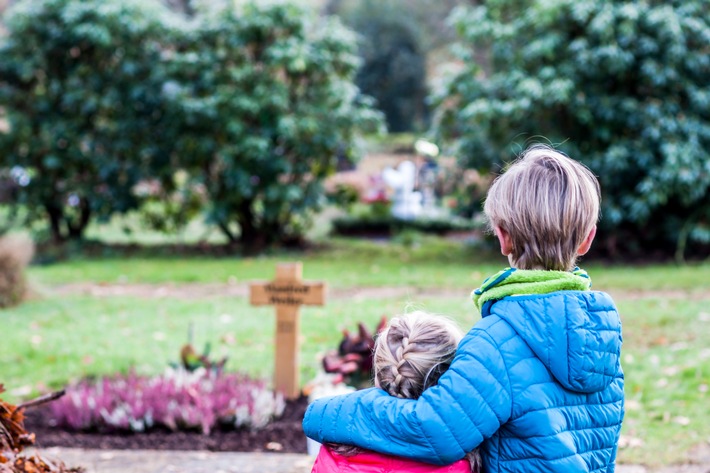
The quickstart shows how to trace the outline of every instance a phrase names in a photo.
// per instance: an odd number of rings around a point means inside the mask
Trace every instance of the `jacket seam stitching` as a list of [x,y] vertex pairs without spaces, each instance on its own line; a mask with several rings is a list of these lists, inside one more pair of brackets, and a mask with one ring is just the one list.
[[534,413],[542,411],[546,411],[558,409],[572,408],[577,407],[600,406],[615,405],[613,404],[623,403],[623,399],[617,399],[615,400],[606,402],[592,403],[569,404],[569,405],[556,406],[550,407],[551,406],[537,408],[532,410],[526,411],[517,417],[516,416],[516,421],[517,420],[528,414]]
[[[496,340],[485,330],[480,329],[480,331],[495,347],[502,360],[505,367],[505,371],[507,386],[510,398],[510,410],[506,422],[512,418],[513,412],[513,407],[515,403],[512,386],[510,380],[510,373],[508,363]],[[515,333],[513,327],[504,320],[499,317],[497,321],[488,328],[490,328],[499,323],[505,323],[510,330]],[[509,338],[514,338],[515,335]]]
[[[435,454],[437,458],[441,463],[445,463],[441,456],[434,447],[432,442],[430,438],[425,433],[421,426],[418,415],[417,416],[416,411],[412,412],[416,417],[416,425],[418,426],[423,438],[425,438],[428,444],[431,451]],[[441,417],[437,411],[437,415],[441,420]]]
[[[449,432],[452,438],[454,439],[458,446],[460,450],[466,454],[466,452],[456,437],[451,430],[447,429]],[[442,423],[442,425],[445,425],[444,421],[441,415],[436,409],[431,410],[435,413]],[[443,458],[437,453],[437,456],[439,460],[443,463],[447,463],[449,462],[445,462]],[[425,437],[429,443],[432,448],[432,450],[436,452],[428,437],[425,436]],[[476,427],[480,434],[482,435],[481,430]],[[458,401],[456,401],[457,403],[458,405]],[[461,407],[460,403],[459,406]],[[468,418],[468,413],[467,416]]]
[[[589,450],[584,452],[577,452],[567,455],[559,457],[546,459],[548,461],[557,461],[576,456],[582,456],[594,452],[608,450],[613,449],[613,445],[609,447],[604,447],[596,449]],[[501,460],[501,463],[510,463],[529,460],[534,459],[540,458],[536,456],[528,456],[528,457],[512,459],[505,460]]]

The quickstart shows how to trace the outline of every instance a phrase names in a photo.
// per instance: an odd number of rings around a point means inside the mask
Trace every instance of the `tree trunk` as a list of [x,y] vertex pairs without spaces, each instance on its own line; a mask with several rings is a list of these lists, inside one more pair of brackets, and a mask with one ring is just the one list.
[[45,209],[49,217],[51,234],[54,242],[59,244],[71,240],[79,240],[83,237],[83,233],[90,223],[91,215],[91,209],[87,199],[81,199],[79,208],[80,214],[77,222],[73,223],[69,217],[65,213],[61,205],[54,203],[49,203],[45,204]]
[[237,222],[240,228],[240,234],[239,241],[242,246],[242,250],[244,254],[254,254],[264,249],[266,242],[266,235],[262,228],[259,228],[256,223],[251,200],[244,200],[237,206]]
[[62,223],[64,219],[63,213],[61,207],[57,206],[58,205],[51,203],[53,204],[45,204],[45,208],[48,214],[50,221],[50,227],[53,241],[56,243],[63,243],[67,238],[62,232]]
[[229,228],[227,223],[223,221],[219,221],[217,225],[222,232],[227,238],[230,244],[234,244],[238,242],[238,239],[234,234]]
[[84,231],[90,222],[91,209],[87,198],[81,198],[79,205],[80,215],[78,223],[75,225],[67,218],[66,223],[69,233],[69,239],[74,240],[81,240]]

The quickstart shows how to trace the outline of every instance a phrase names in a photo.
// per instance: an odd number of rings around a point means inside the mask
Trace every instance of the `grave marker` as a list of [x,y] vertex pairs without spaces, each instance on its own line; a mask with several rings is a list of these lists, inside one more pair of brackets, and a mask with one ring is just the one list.
[[289,399],[297,398],[300,394],[299,383],[299,348],[300,320],[299,313],[301,305],[325,305],[325,284],[321,282],[314,282],[302,281],[302,263],[278,263],[276,270],[276,278],[270,282],[255,281],[250,284],[250,304],[255,306],[268,305],[275,305],[277,318],[276,322],[274,386],[276,390],[281,392]]

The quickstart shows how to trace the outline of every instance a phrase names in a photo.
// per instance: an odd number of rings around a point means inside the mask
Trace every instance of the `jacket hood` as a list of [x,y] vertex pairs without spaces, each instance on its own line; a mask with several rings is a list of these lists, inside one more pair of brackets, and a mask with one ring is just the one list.
[[562,386],[569,390],[584,393],[593,393],[606,389],[620,369],[620,352],[622,343],[621,328],[616,308],[610,296],[602,292],[584,291],[559,291],[541,295],[508,296],[494,303],[490,310],[490,315],[496,315],[511,325]]

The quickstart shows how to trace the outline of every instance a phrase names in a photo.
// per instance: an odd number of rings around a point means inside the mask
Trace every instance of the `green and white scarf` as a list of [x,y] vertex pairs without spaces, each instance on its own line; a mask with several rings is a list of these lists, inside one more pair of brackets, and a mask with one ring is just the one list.
[[483,315],[486,303],[501,299],[508,296],[515,295],[545,294],[562,290],[575,290],[582,291],[591,289],[591,280],[585,271],[577,267],[570,272],[560,271],[532,270],[521,270],[514,268],[507,268],[487,278],[480,287],[474,290],[471,295],[473,302]]

